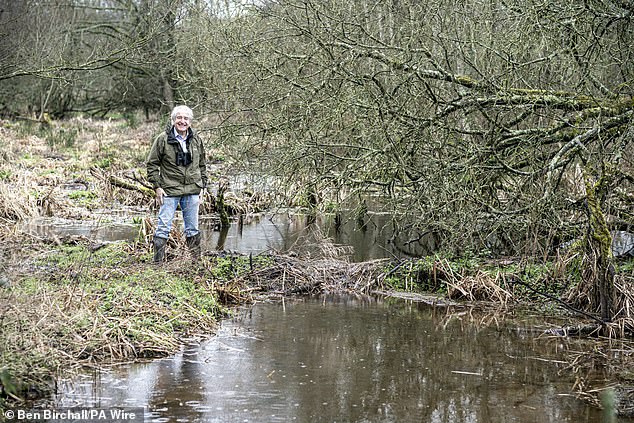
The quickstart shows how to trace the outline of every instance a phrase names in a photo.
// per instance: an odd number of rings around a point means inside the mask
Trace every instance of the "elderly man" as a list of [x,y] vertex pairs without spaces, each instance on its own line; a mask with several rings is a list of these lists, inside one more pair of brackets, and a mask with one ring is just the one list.
[[165,247],[168,239],[176,209],[180,206],[184,222],[184,230],[187,246],[195,259],[200,258],[201,253],[198,214],[202,192],[207,184],[204,144],[191,127],[193,116],[192,110],[186,106],[176,106],[171,113],[171,124],[166,131],[157,136],[154,141],[146,162],[148,179],[155,189],[157,201],[160,207],[158,214],[158,221],[153,240],[154,248],[154,262],[159,263],[165,261]]

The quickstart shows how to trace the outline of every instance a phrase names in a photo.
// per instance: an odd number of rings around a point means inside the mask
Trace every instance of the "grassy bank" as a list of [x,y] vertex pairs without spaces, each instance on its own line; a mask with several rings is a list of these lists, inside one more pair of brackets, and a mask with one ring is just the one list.
[[91,366],[148,357],[164,356],[175,352],[186,337],[211,335],[218,319],[227,313],[227,301],[241,299],[239,288],[232,287],[226,280],[234,275],[218,273],[224,263],[213,263],[213,271],[203,265],[193,265],[185,256],[161,267],[148,263],[149,254],[146,249],[130,243],[113,243],[94,248],[89,242],[54,245],[21,242],[14,249],[19,265],[10,267],[12,276],[0,291],[0,335],[4,341],[0,347],[0,368],[2,372],[3,401],[18,402],[50,394],[51,383],[59,372],[68,372],[79,366]]

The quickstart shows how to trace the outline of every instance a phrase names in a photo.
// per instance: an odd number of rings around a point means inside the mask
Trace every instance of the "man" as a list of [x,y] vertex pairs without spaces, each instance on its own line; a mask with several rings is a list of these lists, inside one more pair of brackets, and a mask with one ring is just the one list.
[[180,206],[184,222],[184,230],[187,245],[195,260],[201,256],[200,233],[198,225],[198,214],[202,193],[207,184],[207,178],[204,146],[202,141],[192,129],[193,113],[189,107],[180,105],[174,108],[171,113],[171,124],[166,131],[155,138],[150,152],[147,159],[147,176],[156,193],[156,199],[160,207],[158,214],[158,221],[153,240],[154,248],[154,262],[159,263],[165,261],[165,249],[177,207]]

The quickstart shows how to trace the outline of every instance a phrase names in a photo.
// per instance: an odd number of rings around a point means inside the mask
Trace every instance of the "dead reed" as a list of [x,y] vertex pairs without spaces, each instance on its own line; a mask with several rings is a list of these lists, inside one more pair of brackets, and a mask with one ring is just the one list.
[[505,305],[514,298],[513,293],[504,288],[506,285],[505,273],[498,271],[493,272],[479,269],[473,270],[471,269],[461,272],[454,270],[447,259],[441,259],[436,262],[437,273],[441,274],[444,281],[447,287],[447,296],[451,299],[458,299],[470,301],[491,301],[501,305]]
[[38,215],[38,208],[32,196],[22,183],[18,181],[11,181],[0,179],[0,219],[12,221],[21,221]]
[[247,285],[261,291],[286,294],[311,294],[326,291],[351,291],[368,293],[377,288],[382,275],[382,265],[387,260],[376,260],[359,263],[350,263],[346,260],[331,258],[316,259],[308,261],[295,255],[272,255],[272,264],[268,266],[243,275],[240,279]]

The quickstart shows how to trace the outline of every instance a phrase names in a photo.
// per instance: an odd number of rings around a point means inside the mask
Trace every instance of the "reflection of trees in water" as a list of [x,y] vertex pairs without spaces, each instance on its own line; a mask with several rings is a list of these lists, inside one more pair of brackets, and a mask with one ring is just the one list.
[[187,350],[169,359],[161,360],[157,363],[160,369],[156,374],[152,388],[147,398],[147,406],[150,411],[161,410],[157,412],[160,416],[181,416],[196,420],[203,418],[201,413],[196,411],[195,404],[205,404],[205,392],[200,388],[204,385],[205,371],[204,364],[196,360],[197,354],[196,349],[189,353]]
[[127,389],[119,389],[120,384],[103,384],[100,394],[109,405],[146,405],[155,417],[186,418],[192,421],[271,421],[274,414],[279,421],[435,421],[441,422],[538,421],[579,421],[581,416],[592,418],[592,411],[577,403],[564,403],[558,392],[570,392],[568,382],[559,390],[556,383],[558,370],[550,360],[561,351],[563,341],[540,338],[529,328],[523,331],[521,324],[508,323],[504,316],[460,306],[435,306],[423,303],[378,297],[333,294],[310,298],[285,299],[281,304],[260,304],[246,309],[237,321],[227,323],[216,337],[174,357],[132,367],[126,376]]
[[394,215],[370,211],[364,214],[363,224],[359,225],[354,209],[335,213],[284,213],[241,215],[228,227],[220,227],[213,221],[200,223],[203,230],[203,242],[209,249],[220,251],[227,249],[245,253],[257,253],[271,249],[283,252],[291,251],[301,254],[306,253],[319,256],[320,244],[326,242],[350,249],[342,254],[357,262],[386,257],[419,257],[431,254],[436,251],[441,244],[441,235],[432,231],[423,231],[413,236],[402,228],[408,223],[402,221],[395,225],[397,219]]
[[[346,297],[344,301],[333,298],[322,300],[321,304],[287,306],[288,319],[292,320],[292,348],[285,349],[286,355],[279,356],[276,349],[266,350],[273,362],[282,359],[289,364],[287,371],[295,369],[297,378],[305,383],[284,383],[284,395],[295,398],[302,405],[298,410],[300,421],[310,421],[317,416],[335,419],[343,417],[352,421],[375,420],[376,416],[425,419],[451,416],[461,422],[476,417],[476,421],[493,421],[493,414],[505,406],[509,397],[534,402],[543,400],[542,391],[536,396],[534,392],[552,377],[552,369],[534,360],[526,360],[535,346],[510,332],[501,332],[493,328],[475,325],[470,320],[459,317],[447,321],[448,309],[415,304],[399,303],[386,307],[368,304],[377,301],[363,297]],[[558,404],[541,404],[550,408],[544,421],[552,421],[562,411]],[[272,316],[262,316],[273,326],[285,324]],[[285,344],[284,340],[271,339],[269,345]]]
[[324,257],[323,245],[327,243],[335,247],[344,247],[336,254],[350,258],[354,262],[360,262],[378,258],[411,256],[423,256],[434,252],[439,244],[438,235],[429,232],[413,239],[403,232],[395,232],[394,217],[388,214],[368,212],[362,228],[358,227],[354,214],[341,212],[336,214],[288,214],[284,213],[264,215],[243,216],[230,227],[220,228],[216,227],[214,222],[207,223],[203,221],[201,225],[203,232],[203,243],[206,249],[219,251],[230,250],[242,253],[258,253],[272,249],[283,252],[291,251],[303,255],[308,254],[312,257]]

